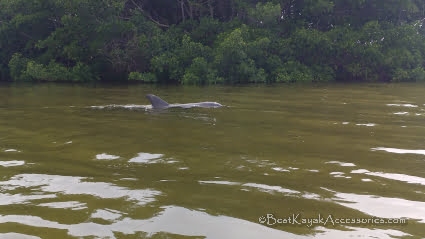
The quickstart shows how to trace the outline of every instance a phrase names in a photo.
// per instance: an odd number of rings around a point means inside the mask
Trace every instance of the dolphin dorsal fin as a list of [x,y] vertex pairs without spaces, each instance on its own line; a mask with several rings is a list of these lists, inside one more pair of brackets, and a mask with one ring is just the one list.
[[152,107],[155,108],[166,108],[170,105],[167,102],[156,96],[151,94],[150,94],[146,95],[146,96],[151,103]]

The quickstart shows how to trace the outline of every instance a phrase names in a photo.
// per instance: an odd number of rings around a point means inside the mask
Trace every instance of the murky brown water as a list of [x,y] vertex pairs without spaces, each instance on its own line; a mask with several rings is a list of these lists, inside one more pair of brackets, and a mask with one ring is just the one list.
[[[425,235],[425,84],[276,85],[272,86],[160,87],[142,85],[118,86],[82,86],[41,84],[37,85],[0,85],[0,238],[206,238],[211,239],[258,238],[420,238]],[[148,102],[143,96],[151,92],[172,103],[216,101],[227,107],[213,109],[172,109],[160,112],[146,109]],[[385,224],[371,223],[370,219],[382,218],[396,220],[407,219],[408,223]],[[318,217],[328,221],[299,225],[303,219]],[[349,224],[340,223],[345,218],[370,220]],[[277,220],[290,217],[291,221]]]

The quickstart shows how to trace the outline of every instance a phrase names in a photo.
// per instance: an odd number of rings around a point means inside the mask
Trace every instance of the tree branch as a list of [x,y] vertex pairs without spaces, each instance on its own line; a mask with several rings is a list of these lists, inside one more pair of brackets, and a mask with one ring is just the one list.
[[19,31],[20,34],[28,38],[29,39],[33,39],[33,37],[32,37],[26,33],[21,31],[20,33]]
[[131,1],[137,8],[137,9],[141,12],[153,22],[159,26],[163,27],[167,27],[168,29],[169,25],[163,24],[156,20],[152,18],[152,16],[148,13],[144,11],[142,7],[137,4],[134,0],[131,0]]

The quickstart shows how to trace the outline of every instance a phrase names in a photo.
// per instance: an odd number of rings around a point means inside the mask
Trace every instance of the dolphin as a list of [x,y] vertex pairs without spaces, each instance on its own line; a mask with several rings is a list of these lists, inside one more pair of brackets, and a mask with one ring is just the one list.
[[151,103],[153,109],[158,109],[175,108],[179,107],[180,108],[191,108],[195,107],[208,108],[216,108],[224,106],[216,102],[202,102],[196,103],[176,104],[170,104],[160,98],[159,97],[152,94],[149,94],[145,96],[147,97],[147,98]]

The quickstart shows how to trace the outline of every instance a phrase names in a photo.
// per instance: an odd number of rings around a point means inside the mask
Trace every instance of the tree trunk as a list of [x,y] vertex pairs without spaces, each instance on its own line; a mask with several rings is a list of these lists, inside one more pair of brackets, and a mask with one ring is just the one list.
[[190,1],[191,0],[186,1],[188,2],[188,9],[189,7],[188,13],[191,20],[193,20],[193,6]]
[[182,21],[185,21],[185,15],[184,4],[184,0],[181,0],[180,3],[181,7]]
[[211,18],[214,18],[214,11],[211,1],[213,0],[208,0],[208,5]]

